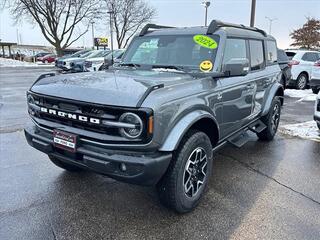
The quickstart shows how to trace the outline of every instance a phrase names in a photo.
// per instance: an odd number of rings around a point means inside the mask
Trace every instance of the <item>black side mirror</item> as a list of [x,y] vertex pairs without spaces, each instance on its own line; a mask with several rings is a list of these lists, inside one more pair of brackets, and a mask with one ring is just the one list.
[[248,74],[249,70],[249,60],[245,58],[232,58],[234,59],[230,59],[224,66],[224,70],[225,76],[244,76]]

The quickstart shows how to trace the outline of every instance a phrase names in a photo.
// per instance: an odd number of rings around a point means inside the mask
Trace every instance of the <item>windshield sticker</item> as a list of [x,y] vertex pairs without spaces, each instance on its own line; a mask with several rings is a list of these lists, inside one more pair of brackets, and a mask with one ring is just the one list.
[[204,72],[208,72],[212,70],[213,69],[213,65],[211,61],[209,60],[204,60],[206,61],[202,61],[200,64],[200,66],[199,66],[201,71]]
[[212,49],[216,49],[218,46],[217,42],[213,39],[207,36],[203,35],[195,35],[193,38],[194,41],[201,46],[207,48]]

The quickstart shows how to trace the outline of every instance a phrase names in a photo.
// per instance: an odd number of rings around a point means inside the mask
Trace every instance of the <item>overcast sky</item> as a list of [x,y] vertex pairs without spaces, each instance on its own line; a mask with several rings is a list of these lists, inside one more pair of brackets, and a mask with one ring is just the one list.
[[[279,48],[288,48],[291,42],[289,34],[292,30],[302,26],[306,20],[306,16],[320,18],[320,0],[257,0],[256,17],[256,26],[267,31],[269,30],[269,21],[264,17],[277,18],[272,25],[272,34],[278,41]],[[157,9],[157,16],[153,21],[158,24],[178,26],[196,26],[204,24],[204,8],[201,4],[202,0],[147,0],[153,7]],[[49,45],[42,36],[40,31],[37,26],[25,22],[19,25],[14,25],[14,19],[12,19],[8,10],[2,10],[0,18],[0,40],[7,41],[17,42],[17,31],[23,44],[34,44]],[[229,22],[249,25],[250,19],[250,14],[251,0],[211,0],[211,5],[208,12],[208,19],[217,19]],[[93,33],[89,32],[74,45],[77,46],[90,46],[92,43],[91,37]],[[106,24],[100,23],[100,26],[96,26],[96,36],[108,36],[107,25],[108,18],[105,19]]]

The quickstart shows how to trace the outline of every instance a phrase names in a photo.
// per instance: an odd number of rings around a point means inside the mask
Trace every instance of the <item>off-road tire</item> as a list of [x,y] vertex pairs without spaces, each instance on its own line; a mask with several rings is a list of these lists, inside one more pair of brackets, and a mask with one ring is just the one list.
[[312,91],[314,94],[318,94],[320,90],[320,88],[313,87],[312,90]]
[[320,122],[318,121],[317,120],[317,125],[320,131]]
[[[167,171],[160,181],[157,185],[158,192],[161,203],[179,213],[186,213],[191,211],[198,205],[201,198],[205,192],[212,170],[212,146],[209,137],[205,133],[191,129],[183,138],[177,150],[173,153],[173,157]],[[204,150],[207,157],[206,170],[206,174],[203,183],[197,192],[193,197],[187,196],[184,183],[185,178],[186,166],[193,153],[199,149]]]
[[48,156],[52,163],[61,168],[70,172],[78,172],[83,171],[83,169],[79,167],[63,162],[57,158],[49,155]]
[[305,73],[301,73],[298,77],[296,83],[296,88],[300,90],[302,90],[306,89],[306,88],[308,84],[308,77]]
[[[279,125],[281,113],[281,102],[279,98],[280,97],[275,97],[272,102],[270,109],[267,115],[261,118],[261,120],[267,127],[262,132],[258,133],[257,134],[258,138],[263,141],[272,141],[277,131]],[[275,114],[279,115],[277,116],[273,115]],[[274,112],[277,111],[277,113]],[[274,118],[276,117],[277,119]]]

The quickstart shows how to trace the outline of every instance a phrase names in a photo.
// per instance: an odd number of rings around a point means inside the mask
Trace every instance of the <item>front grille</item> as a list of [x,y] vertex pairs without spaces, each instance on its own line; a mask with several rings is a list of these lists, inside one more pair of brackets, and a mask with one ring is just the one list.
[[[123,113],[128,111],[133,112],[140,116],[144,123],[144,126],[146,126],[146,121],[147,117],[150,113],[143,111],[135,109],[129,109],[117,107],[108,106],[104,106],[62,99],[58,99],[50,97],[46,97],[37,95],[33,95],[34,100],[34,104],[40,107],[40,111],[35,113],[35,117],[75,128],[108,135],[109,136],[114,136],[118,138],[120,137],[119,128],[105,125],[101,124],[103,120],[112,121],[118,121],[120,117]],[[146,132],[142,134],[141,139],[136,139],[135,142],[139,141],[142,142],[149,140],[149,136],[148,138]],[[68,114],[75,116],[75,118],[71,118],[64,116],[59,116],[57,112]],[[56,114],[51,114],[48,112],[41,111],[41,107],[48,110],[56,111]],[[98,119],[101,123],[93,123],[89,121],[90,119]],[[79,116],[86,117],[88,121],[82,121],[78,119]]]
[[84,64],[86,68],[88,68],[92,67],[92,62],[90,61],[85,61],[85,64]]

